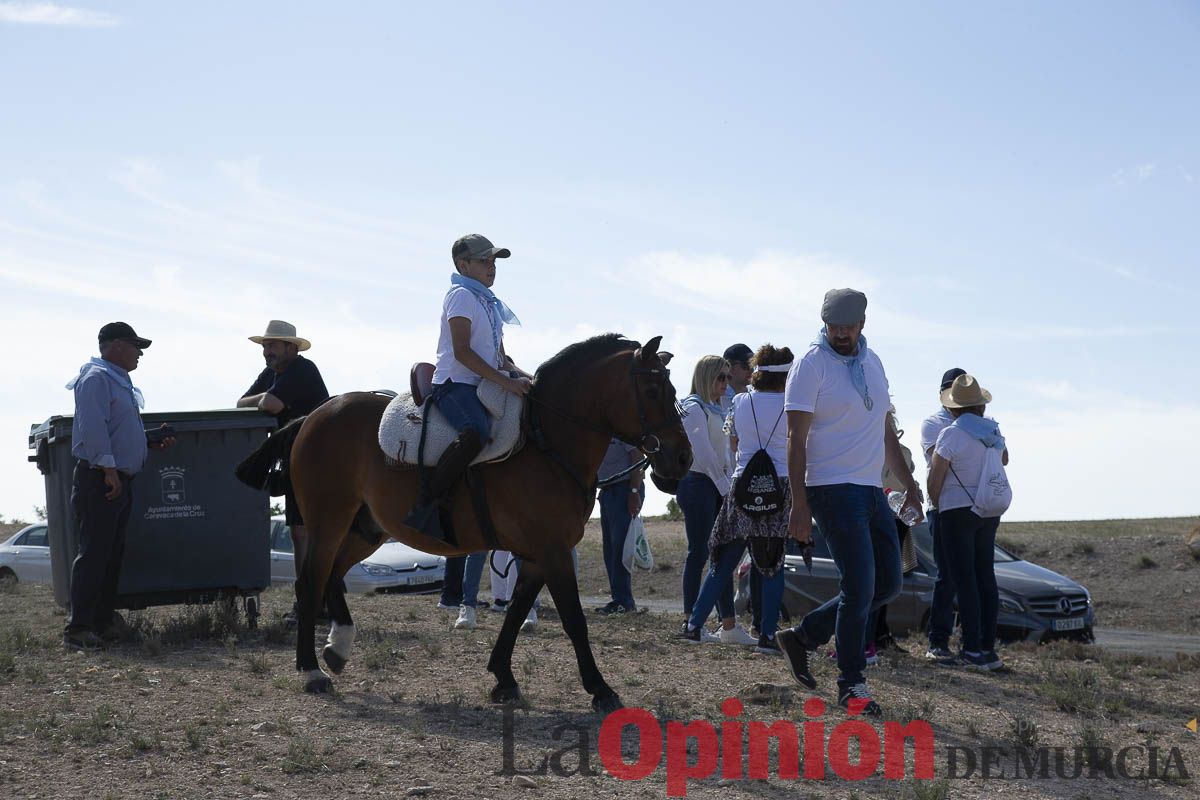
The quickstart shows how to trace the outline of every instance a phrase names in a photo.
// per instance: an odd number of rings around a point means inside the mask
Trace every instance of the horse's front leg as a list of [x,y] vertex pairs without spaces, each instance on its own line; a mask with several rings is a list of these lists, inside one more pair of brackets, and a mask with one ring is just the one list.
[[[516,584],[499,634],[486,668],[495,675],[497,683],[491,693],[491,700],[495,703],[514,703],[520,701],[520,690],[511,669],[512,656],[518,634],[544,583],[540,564],[522,560]],[[515,562],[511,568],[516,568]]]
[[546,554],[542,565],[547,585],[553,598],[564,628],[574,647],[584,688],[592,695],[592,706],[598,712],[606,714],[622,707],[622,703],[614,690],[604,680],[596,664],[590,645],[586,620],[580,601],[571,549],[563,548]]

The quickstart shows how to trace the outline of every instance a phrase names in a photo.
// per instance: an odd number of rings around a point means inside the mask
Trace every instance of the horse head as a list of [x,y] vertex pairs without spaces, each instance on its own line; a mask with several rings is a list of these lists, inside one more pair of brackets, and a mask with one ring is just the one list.
[[613,420],[614,426],[626,441],[637,442],[649,458],[655,474],[672,479],[683,478],[692,464],[691,447],[683,426],[675,389],[670,380],[670,372],[667,366],[672,356],[668,353],[659,353],[662,336],[656,336],[634,351],[629,377],[635,402],[632,408],[613,408],[620,418]]

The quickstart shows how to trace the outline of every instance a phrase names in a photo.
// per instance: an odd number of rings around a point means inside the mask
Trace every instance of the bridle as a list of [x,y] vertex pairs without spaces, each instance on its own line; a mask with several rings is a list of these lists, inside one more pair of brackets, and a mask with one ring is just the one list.
[[[638,379],[648,376],[660,376],[664,384],[669,381],[669,370],[665,365],[656,369],[639,366],[638,349],[631,353],[630,373],[642,434],[636,439],[602,427],[568,413],[546,403],[535,395],[536,388],[526,396],[530,403],[529,426],[534,442],[569,474],[589,498],[597,488],[619,482],[633,472],[646,466],[651,456],[661,451],[662,444],[658,432],[679,422],[682,416],[681,408],[678,402],[674,403],[675,415],[665,415],[663,420],[653,426],[648,423]],[[533,407],[540,407],[577,426],[623,442],[641,451],[646,457],[632,466],[589,487],[566,460],[545,441],[545,436]]]

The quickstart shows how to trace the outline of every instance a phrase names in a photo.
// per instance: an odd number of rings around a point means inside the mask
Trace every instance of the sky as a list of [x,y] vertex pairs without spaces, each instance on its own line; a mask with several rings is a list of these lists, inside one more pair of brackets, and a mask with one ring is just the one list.
[[[0,1],[0,332],[12,358],[0,391],[0,515],[29,519],[44,500],[43,480],[26,456],[29,425],[73,409],[65,384],[92,354],[100,325],[122,319],[155,342],[134,374],[152,412],[230,407],[262,369],[261,350],[246,340],[275,318],[296,324],[331,391],[406,387],[409,365],[433,357],[454,239],[475,231],[512,250],[493,287],[523,321],[506,331],[506,349],[527,369],[583,337],[614,330],[641,341],[662,334],[681,395],[698,358],[738,342],[808,348],[826,289],[850,285],[869,295],[865,337],[884,362],[901,425],[912,448],[947,367],[965,367],[995,396],[990,410],[1010,442],[1013,521],[1195,515],[1194,454],[1200,450],[1197,305],[1200,301],[1200,111],[1195,92],[1200,66],[1200,8],[1192,3],[517,3],[93,2],[83,5]],[[652,491],[646,510],[661,513],[666,497]]]

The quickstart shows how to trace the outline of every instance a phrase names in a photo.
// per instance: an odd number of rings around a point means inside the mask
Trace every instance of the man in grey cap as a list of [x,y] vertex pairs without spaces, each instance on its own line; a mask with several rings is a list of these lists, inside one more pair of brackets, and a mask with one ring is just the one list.
[[[509,249],[495,247],[488,239],[478,234],[470,234],[457,240],[452,247],[452,259],[457,272],[451,276],[451,286],[444,298],[432,391],[429,400],[460,434],[440,457],[417,508],[404,520],[405,524],[434,539],[445,540],[441,518],[442,513],[463,473],[490,439],[490,419],[477,395],[478,386],[485,378],[518,395],[526,395],[531,387],[531,376],[517,368],[505,352],[503,344],[503,325],[520,325],[517,315],[491,290],[496,278],[496,260],[510,257]],[[468,574],[466,581],[477,585],[480,576]]]
[[867,298],[861,291],[839,288],[826,293],[821,315],[824,325],[808,353],[791,367],[785,390],[785,409],[788,419],[788,470],[791,477],[792,508],[788,528],[802,547],[810,545],[814,516],[841,575],[839,595],[806,615],[796,627],[778,633],[777,640],[795,678],[810,689],[817,685],[809,666],[810,651],[835,638],[838,664],[838,704],[849,710],[877,716],[883,713],[869,692],[864,677],[867,624],[870,613],[893,599],[901,589],[900,555],[893,514],[884,496],[881,477],[885,463],[908,491],[905,505],[920,510],[921,492],[903,456],[890,415],[889,386],[882,364],[863,336]]

